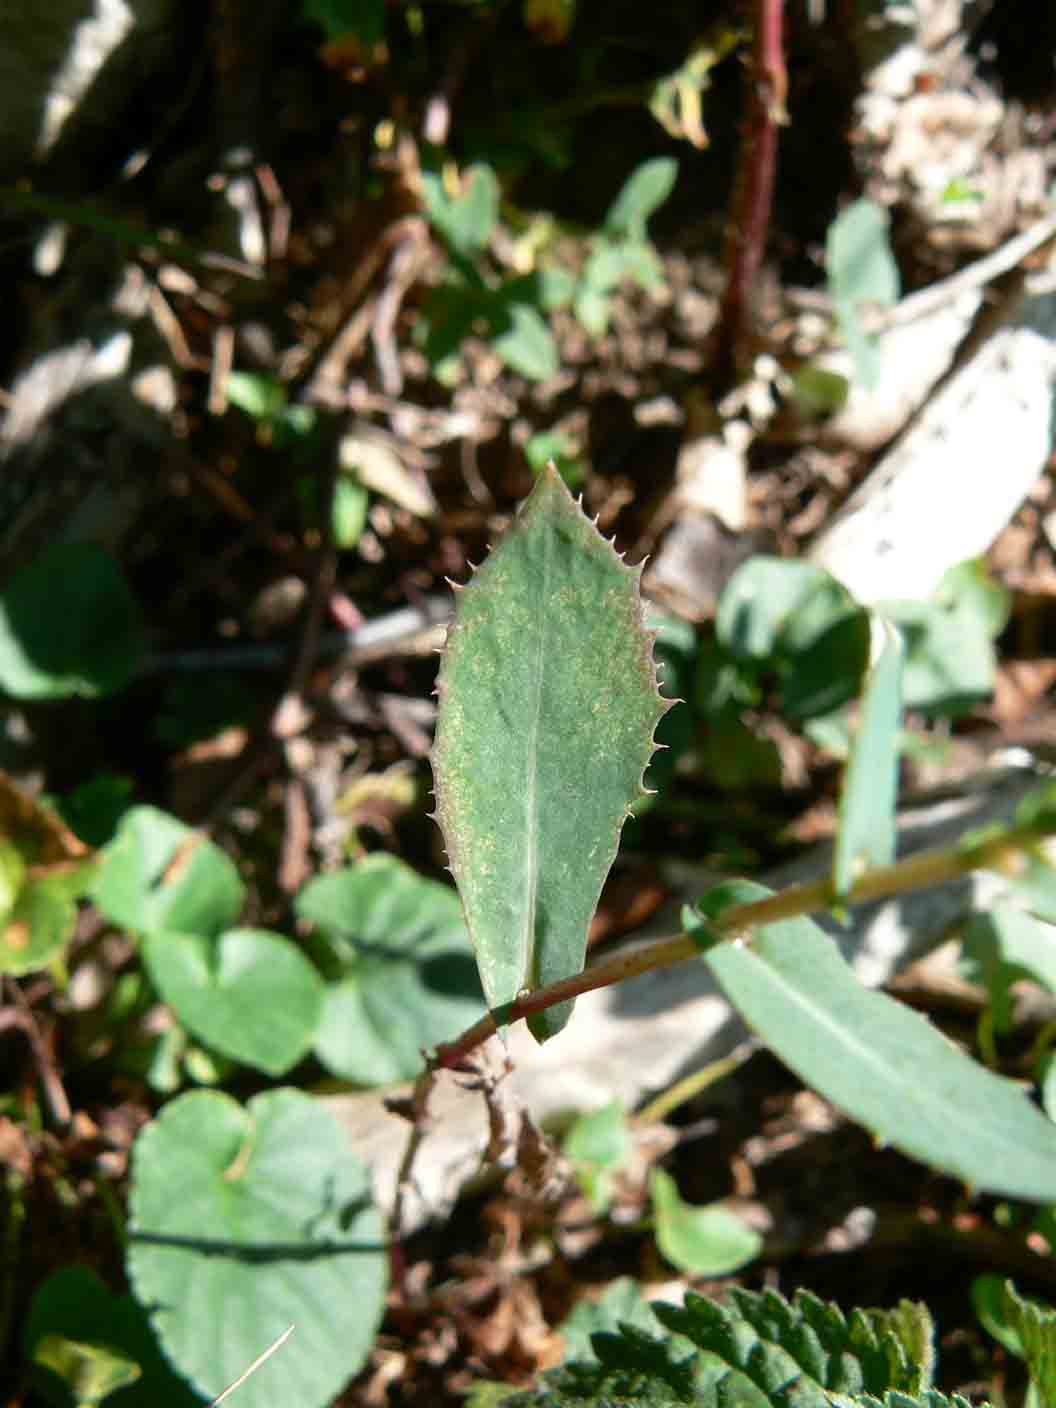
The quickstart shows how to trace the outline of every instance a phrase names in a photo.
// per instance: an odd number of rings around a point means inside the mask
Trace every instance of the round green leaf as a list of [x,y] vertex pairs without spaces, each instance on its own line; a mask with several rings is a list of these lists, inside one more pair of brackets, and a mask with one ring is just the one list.
[[[200,1399],[183,1380],[178,1378],[164,1360],[143,1311],[129,1295],[114,1296],[89,1268],[71,1264],[53,1273],[35,1292],[23,1330],[23,1348],[27,1361],[34,1363],[33,1382],[50,1403],[72,1407],[75,1401],[67,1368],[91,1370],[104,1367],[105,1353],[94,1356],[83,1351],[97,1348],[138,1367],[139,1373],[135,1382],[125,1389],[115,1387],[106,1397],[107,1408],[139,1408],[146,1403],[152,1408],[200,1408]],[[71,1346],[73,1354],[56,1355],[56,1338]]]
[[757,556],[744,563],[733,575],[722,594],[716,620],[716,635],[721,644],[741,660],[771,662],[774,655],[795,656],[810,649],[824,632],[846,615],[853,604],[848,592],[829,573],[809,563]]
[[371,1201],[368,1175],[334,1118],[309,1097],[292,1089],[259,1094],[245,1107],[217,1092],[193,1092],[174,1100],[140,1135],[133,1150],[128,1271],[138,1301],[150,1310],[155,1333],[175,1366],[205,1395],[216,1396],[293,1323],[296,1329],[288,1341],[239,1390],[239,1408],[323,1408],[361,1366],[372,1344],[384,1303],[388,1264],[381,1219]]
[[59,956],[73,935],[77,914],[77,908],[68,878],[60,872],[51,876],[45,875],[30,881],[22,887],[13,906],[0,924],[0,972],[17,976],[38,970]]
[[15,575],[0,596],[0,689],[20,699],[60,698],[75,695],[97,697],[120,689],[138,670],[143,652],[143,630],[138,606],[117,564],[96,544],[80,543],[53,546]]
[[758,1255],[762,1245],[760,1235],[728,1210],[718,1205],[694,1206],[683,1201],[673,1178],[662,1170],[653,1169],[650,1180],[650,1190],[654,1206],[656,1239],[661,1253],[677,1268],[691,1275],[718,1276],[727,1274],[746,1264]]
[[225,1055],[275,1076],[285,1073],[310,1050],[322,1008],[324,985],[316,970],[290,940],[266,931],[236,928],[215,939],[197,935],[168,932],[152,933],[144,939],[143,954],[148,972],[163,999],[173,1008],[180,1021],[198,1038]]
[[422,1069],[422,1051],[454,1037],[483,1014],[483,1002],[472,951],[457,895],[447,887],[422,878],[396,858],[378,854],[352,867],[318,877],[301,892],[294,905],[299,918],[315,925],[310,948],[331,981],[315,1040],[316,1055],[335,1075],[365,1085],[381,1085],[412,1078]]
[[234,864],[220,849],[174,817],[152,807],[136,807],[124,815],[114,840],[104,849],[101,868],[90,893],[95,904],[110,922],[138,933],[167,930],[213,936],[236,921],[244,900],[244,889]]
[[597,1213],[605,1212],[611,1203],[614,1176],[627,1162],[632,1151],[632,1142],[626,1113],[618,1100],[603,1107],[579,1116],[572,1125],[563,1142],[563,1152],[572,1164],[583,1191]]

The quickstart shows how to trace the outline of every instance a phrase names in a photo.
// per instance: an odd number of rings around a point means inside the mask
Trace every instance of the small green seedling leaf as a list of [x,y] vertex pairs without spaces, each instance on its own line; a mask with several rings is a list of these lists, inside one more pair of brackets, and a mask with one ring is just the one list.
[[422,185],[427,217],[453,253],[470,260],[486,246],[497,219],[500,193],[496,174],[489,165],[476,164],[466,172],[460,193],[452,198],[446,190],[442,173],[438,170],[422,172]]
[[105,1345],[86,1343],[57,1334],[48,1334],[39,1341],[34,1352],[34,1363],[54,1373],[68,1388],[77,1408],[94,1408],[112,1393],[133,1383],[140,1378],[140,1367],[121,1353]]
[[877,339],[866,333],[861,320],[862,308],[871,305],[883,307],[892,305],[899,298],[900,278],[888,236],[889,220],[885,209],[866,199],[861,199],[846,207],[829,228],[826,241],[826,266],[830,291],[840,328],[853,360],[859,381],[869,390],[879,381],[880,365]]
[[678,173],[678,162],[673,158],[660,157],[644,162],[628,178],[605,217],[604,230],[608,235],[640,240],[644,239],[648,220],[669,197],[674,188]]
[[451,1039],[481,1016],[484,1004],[460,902],[453,889],[421,877],[397,858],[377,853],[354,866],[323,875],[310,882],[294,901],[297,916],[315,926],[308,945],[329,982],[315,1039],[315,1054],[335,1075],[365,1086],[383,1085],[414,1078],[422,1068],[424,1050]]
[[235,922],[244,902],[244,888],[233,863],[219,848],[175,818],[152,807],[136,807],[124,815],[114,840],[103,850],[101,866],[90,895],[101,912],[112,923],[138,934],[163,931],[214,936]]
[[371,1203],[369,1177],[336,1121],[315,1100],[292,1089],[259,1094],[244,1107],[222,1093],[193,1092],[173,1100],[139,1136],[133,1149],[128,1271],[137,1299],[150,1310],[154,1330],[174,1366],[208,1397],[216,1396],[293,1323],[298,1332],[238,1390],[242,1408],[273,1408],[278,1403],[323,1408],[362,1365],[371,1347],[384,1304],[387,1257],[380,1216]]
[[21,851],[12,840],[0,835],[0,920],[5,919],[12,909],[23,886],[26,874],[26,863]]
[[993,693],[996,665],[994,641],[1008,620],[1009,594],[991,579],[983,564],[970,560],[946,572],[932,600],[926,602],[892,601],[882,610],[900,628],[905,644],[903,691],[905,708],[946,716],[962,713]]
[[[124,1386],[116,1383],[93,1400],[98,1403],[105,1395],[107,1408],[137,1408],[146,1403],[152,1408],[201,1408],[201,1399],[175,1375],[162,1356],[145,1314],[129,1295],[113,1296],[91,1269],[74,1264],[55,1271],[35,1292],[22,1333],[26,1361],[34,1366],[31,1378],[43,1397],[62,1408],[93,1401],[84,1391],[105,1387],[108,1360],[118,1378],[133,1368],[135,1378],[125,1377]],[[78,1400],[76,1382],[80,1378],[82,1397]]]
[[1026,1361],[1031,1377],[1032,1401],[1046,1406],[1056,1401],[1056,1310],[1020,1297],[1012,1283],[988,1276],[978,1278],[972,1289],[975,1306],[984,1327],[1008,1349]]
[[227,398],[231,404],[255,421],[267,424],[276,420],[287,407],[288,393],[283,384],[271,376],[252,372],[231,371],[227,377],[226,386]]
[[385,26],[385,0],[304,0],[303,9],[306,19],[313,20],[321,26],[329,41],[339,41],[351,35],[363,46],[368,49],[380,43],[384,36]]
[[1012,1027],[1011,985],[1019,980],[1032,980],[1056,994],[1056,931],[1053,926],[1009,904],[997,903],[988,911],[973,915],[964,933],[963,950],[969,977],[985,986],[990,998],[994,1031],[999,1035],[1007,1033]]
[[974,1278],[971,1285],[971,1298],[976,1315],[984,1329],[1006,1349],[1019,1358],[1024,1357],[1022,1340],[1009,1321],[1009,1308],[1006,1296],[1006,1282],[1003,1277],[992,1274],[983,1274]]
[[604,1213],[611,1204],[614,1177],[628,1163],[632,1150],[632,1141],[625,1111],[617,1100],[600,1109],[578,1116],[566,1135],[562,1146],[563,1152],[572,1164],[578,1181],[596,1213]]
[[[467,918],[487,999],[493,1009],[505,1007],[524,989],[532,990],[582,971],[589,923],[617,849],[620,828],[641,788],[644,771],[653,750],[653,731],[668,705],[658,694],[649,636],[642,625],[638,570],[626,567],[575,504],[552,465],[541,476],[504,540],[460,593],[438,684],[440,702],[433,762],[439,820]],[[539,1014],[529,1025],[539,1040],[558,1032],[571,1014],[567,1005]]]
[[332,529],[335,546],[342,550],[351,550],[359,541],[366,523],[369,500],[368,489],[351,475],[340,474],[335,484],[332,511]]
[[875,657],[865,679],[858,720],[844,774],[839,807],[839,825],[834,852],[833,886],[836,899],[846,898],[857,876],[868,868],[890,864],[895,854],[901,699],[902,646],[898,631],[880,617],[874,623]]
[[118,565],[97,544],[77,543],[52,546],[13,577],[0,594],[0,690],[20,699],[53,699],[73,696],[102,697],[121,689],[137,673],[144,655],[144,636],[140,609]]
[[824,633],[857,609],[847,590],[823,569],[810,564],[760,555],[752,558],[737,569],[724,589],[716,618],[716,639],[738,660],[759,664],[774,664],[775,658],[800,656],[814,648]]
[[[703,956],[725,994],[750,1025],[803,1080],[884,1141],[931,1166],[960,1178],[972,1188],[1045,1203],[1056,1201],[1056,1128],[1017,1085],[982,1068],[916,1013],[886,995],[864,989],[831,940],[812,920],[802,918],[769,924],[755,931],[751,946],[726,942]],[[763,886],[751,886],[757,899],[771,894]]]
[[322,1011],[325,987],[318,973],[293,943],[279,935],[255,929],[234,929],[216,938],[164,931],[148,934],[143,942],[143,956],[149,975],[162,997],[193,1035],[227,1057],[279,1077],[310,1051]]
[[674,1179],[662,1169],[653,1169],[650,1178],[650,1188],[655,1214],[655,1233],[660,1252],[678,1269],[690,1275],[705,1276],[723,1276],[736,1270],[757,1257],[763,1245],[759,1234],[728,1210],[719,1205],[693,1206],[682,1200]]
[[495,351],[512,370],[529,379],[541,381],[555,376],[560,367],[560,360],[555,342],[549,326],[539,310],[523,302],[504,302],[498,310],[498,318],[503,327],[491,340]]
[[12,907],[0,924],[0,972],[18,976],[41,969],[59,957],[72,937],[77,919],[76,896],[86,888],[92,873],[91,865],[72,863],[68,872],[55,871],[30,880],[22,886]]

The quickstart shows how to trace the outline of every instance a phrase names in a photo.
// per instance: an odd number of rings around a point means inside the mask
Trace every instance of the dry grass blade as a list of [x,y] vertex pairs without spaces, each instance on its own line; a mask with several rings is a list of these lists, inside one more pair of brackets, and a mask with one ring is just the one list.
[[284,1332],[249,1365],[245,1371],[218,1396],[211,1403],[208,1408],[216,1408],[247,1380],[258,1369],[285,1343],[293,1332],[295,1326],[291,1323]]

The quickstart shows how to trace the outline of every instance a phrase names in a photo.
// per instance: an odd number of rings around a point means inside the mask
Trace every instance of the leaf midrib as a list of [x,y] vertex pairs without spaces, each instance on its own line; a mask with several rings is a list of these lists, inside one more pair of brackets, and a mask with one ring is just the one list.
[[523,962],[519,987],[531,986],[535,981],[536,952],[536,912],[538,900],[538,822],[537,801],[538,745],[542,714],[543,678],[546,661],[547,617],[545,607],[549,592],[552,544],[551,534],[545,531],[542,536],[543,547],[540,590],[537,600],[538,631],[534,678],[536,682],[528,736],[525,811],[527,839],[525,850],[525,899],[522,941]]

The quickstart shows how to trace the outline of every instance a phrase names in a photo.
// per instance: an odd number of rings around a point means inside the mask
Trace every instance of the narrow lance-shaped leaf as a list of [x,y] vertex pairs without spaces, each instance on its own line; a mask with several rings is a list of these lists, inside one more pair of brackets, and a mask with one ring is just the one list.
[[871,865],[877,867],[889,864],[894,859],[896,835],[895,815],[897,796],[901,705],[902,643],[897,630],[881,617],[874,623],[875,639],[873,659],[864,683],[859,721],[846,768],[840,802],[840,824],[834,852],[833,885],[837,897],[846,897],[857,876]]
[[[704,958],[729,1001],[797,1075],[883,1141],[932,1166],[960,1178],[974,1189],[1046,1203],[1056,1202],[1056,1128],[1017,1085],[982,1068],[922,1017],[887,995],[864,989],[832,941],[812,920],[797,917],[758,927],[749,946],[725,941],[706,949]],[[718,892],[735,901],[766,898],[771,892],[750,881]],[[706,895],[697,908],[714,919],[721,908]]]
[[[638,570],[627,567],[574,503],[553,466],[546,468],[507,536],[461,592],[438,683],[440,706],[433,762],[439,821],[464,907],[489,1006],[500,1009],[525,991],[574,975],[583,967],[588,928],[629,807],[642,793],[642,776],[653,750],[653,730],[667,706],[657,691],[651,636],[643,629]],[[570,1015],[571,1003],[538,1015],[530,1025],[540,1041],[560,1030]]]

